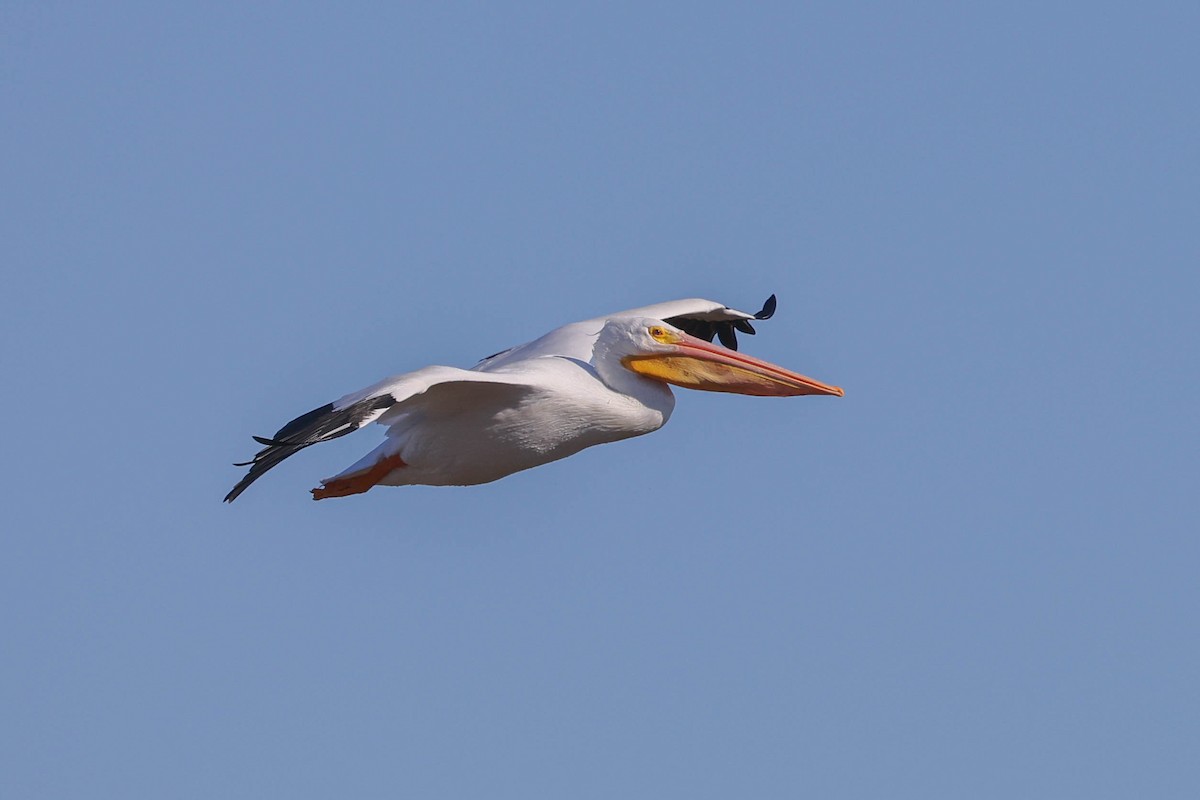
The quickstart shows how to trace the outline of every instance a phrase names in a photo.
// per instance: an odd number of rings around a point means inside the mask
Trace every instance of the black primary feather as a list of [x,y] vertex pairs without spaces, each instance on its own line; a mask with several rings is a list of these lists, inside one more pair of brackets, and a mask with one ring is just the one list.
[[733,320],[733,327],[737,330],[750,335],[754,335],[756,332],[752,325],[747,320]]
[[755,314],[755,318],[759,320],[765,320],[771,318],[775,312],[777,304],[776,296],[773,293],[767,300],[761,310]]
[[[719,338],[721,345],[735,351],[739,348],[735,331],[739,331],[753,336],[757,332],[748,321],[739,319],[730,321],[712,321],[690,318],[686,316],[678,316],[663,320],[693,336],[712,342],[715,338]],[[754,315],[755,320],[767,320],[775,313],[777,302],[773,293],[764,304],[761,310]]]
[[391,394],[366,399],[337,410],[331,403],[302,415],[286,424],[272,438],[253,436],[254,440],[264,446],[251,461],[239,463],[234,466],[250,466],[249,471],[224,498],[224,502],[232,502],[252,483],[279,463],[308,446],[340,437],[355,431],[377,411],[388,408],[398,402]]
[[289,422],[278,431],[273,438],[276,441],[282,441],[303,431],[325,416],[334,413],[334,404],[330,403],[302,415]]

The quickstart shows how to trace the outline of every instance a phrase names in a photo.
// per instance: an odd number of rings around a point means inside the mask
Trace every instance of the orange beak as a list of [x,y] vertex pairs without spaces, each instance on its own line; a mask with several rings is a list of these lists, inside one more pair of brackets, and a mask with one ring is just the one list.
[[625,367],[639,374],[685,388],[709,391],[726,392],[757,396],[845,395],[840,387],[829,385],[770,363],[713,344],[691,335],[671,331],[670,343],[676,345],[672,352],[630,356],[623,359]]

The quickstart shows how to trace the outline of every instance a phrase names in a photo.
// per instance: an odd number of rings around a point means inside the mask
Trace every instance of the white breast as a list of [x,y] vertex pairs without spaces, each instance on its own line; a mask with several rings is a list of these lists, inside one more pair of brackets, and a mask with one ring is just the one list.
[[382,455],[398,454],[408,466],[394,471],[381,482],[387,485],[470,485],[494,481],[507,475],[575,454],[584,448],[653,432],[667,422],[675,401],[667,387],[647,380],[645,390],[634,396],[614,391],[601,382],[589,365],[557,356],[521,361],[521,372],[529,390],[507,402],[464,403],[416,408],[392,422],[387,442],[362,461],[372,463]]

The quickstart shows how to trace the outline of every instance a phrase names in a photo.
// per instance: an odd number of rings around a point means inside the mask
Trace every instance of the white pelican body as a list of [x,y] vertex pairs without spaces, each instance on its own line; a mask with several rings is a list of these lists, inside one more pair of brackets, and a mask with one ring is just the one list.
[[[747,314],[707,300],[684,300],[654,305],[563,326],[533,341],[486,358],[470,370],[435,365],[387,379],[293,420],[271,438],[255,437],[264,447],[249,464],[251,470],[225,498],[229,503],[272,466],[305,447],[349,433],[371,421],[388,426],[386,441],[358,462],[313,490],[314,500],[359,493],[377,485],[475,485],[572,455],[587,447],[653,432],[668,421],[676,401],[667,383],[691,388],[759,395],[842,394],[842,390],[736,352],[734,329],[754,333],[747,320],[770,318],[775,305],[773,296],[758,314]],[[710,343],[716,334],[729,348]]]

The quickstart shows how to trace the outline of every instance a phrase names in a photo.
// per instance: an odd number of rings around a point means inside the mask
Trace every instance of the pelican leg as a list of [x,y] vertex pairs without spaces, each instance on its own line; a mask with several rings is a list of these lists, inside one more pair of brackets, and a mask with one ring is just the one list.
[[384,456],[368,469],[322,482],[322,486],[311,490],[314,500],[342,497],[365,492],[376,485],[395,469],[407,466],[399,455]]

